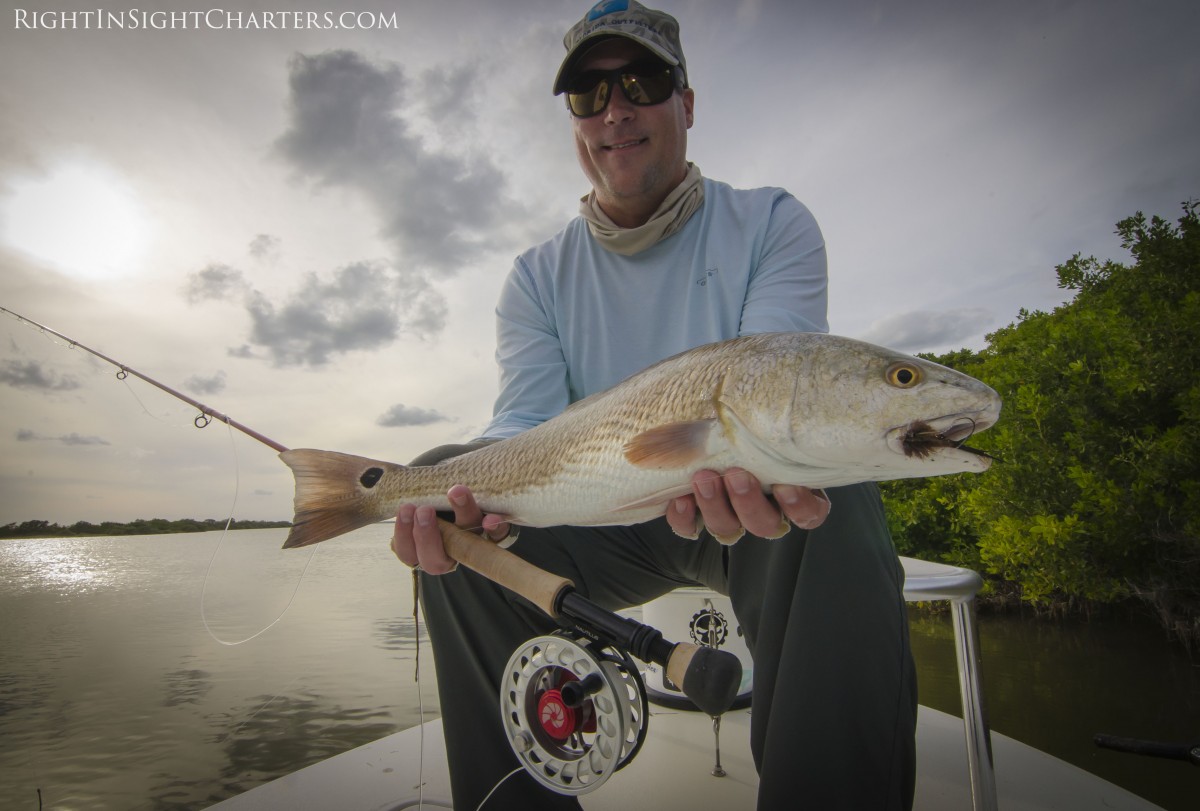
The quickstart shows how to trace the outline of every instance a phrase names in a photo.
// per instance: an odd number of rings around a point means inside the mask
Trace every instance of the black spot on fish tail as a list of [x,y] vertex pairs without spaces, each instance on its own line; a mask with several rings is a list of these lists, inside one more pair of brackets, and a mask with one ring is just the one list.
[[375,486],[383,476],[384,470],[379,467],[371,467],[363,473],[359,480],[363,487],[369,489]]

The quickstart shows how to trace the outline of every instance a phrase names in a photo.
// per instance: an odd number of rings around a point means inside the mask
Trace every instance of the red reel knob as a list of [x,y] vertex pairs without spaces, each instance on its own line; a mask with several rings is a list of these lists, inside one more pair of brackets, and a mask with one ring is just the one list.
[[567,705],[558,689],[552,689],[545,692],[540,698],[538,704],[538,718],[542,728],[553,740],[564,741],[575,731],[576,719],[575,711]]

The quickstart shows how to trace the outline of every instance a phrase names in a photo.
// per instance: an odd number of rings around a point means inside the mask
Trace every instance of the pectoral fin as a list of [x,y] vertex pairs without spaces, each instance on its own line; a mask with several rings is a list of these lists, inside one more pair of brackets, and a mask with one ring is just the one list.
[[685,467],[705,458],[709,454],[708,445],[709,436],[717,423],[715,419],[706,419],[665,424],[643,432],[632,438],[624,447],[625,458],[632,464],[641,468],[662,470]]

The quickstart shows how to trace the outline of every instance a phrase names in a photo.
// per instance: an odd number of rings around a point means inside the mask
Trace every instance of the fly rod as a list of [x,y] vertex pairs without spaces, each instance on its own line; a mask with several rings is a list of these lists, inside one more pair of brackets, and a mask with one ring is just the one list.
[[66,342],[70,348],[79,348],[117,368],[117,377],[122,380],[131,375],[198,409],[201,413],[194,421],[197,427],[205,427],[211,419],[216,419],[279,452],[288,450],[285,446],[238,422],[221,412],[120,362],[49,327],[4,307],[0,306],[1,311],[32,327],[55,336]]
[[[577,593],[573,583],[530,564],[514,554],[442,520],[440,526],[450,556],[472,570],[527,599],[551,617],[574,627],[589,637],[630,651],[636,656],[663,666],[668,677],[699,707],[710,715],[719,715],[731,706],[740,683],[742,669],[740,660],[732,653],[686,643],[670,644],[656,629],[608,611]],[[288,448],[222,413],[136,370],[45,325],[0,306],[1,311],[32,327],[60,338],[71,348],[78,347],[117,368],[119,380],[131,375],[198,409],[202,413],[195,420],[196,427],[204,427],[212,419],[216,419],[282,454]]]

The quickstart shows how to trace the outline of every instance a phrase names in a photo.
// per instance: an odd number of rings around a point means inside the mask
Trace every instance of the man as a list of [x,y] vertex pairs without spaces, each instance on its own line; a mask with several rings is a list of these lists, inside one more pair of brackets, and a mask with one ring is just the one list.
[[[766,331],[825,331],[826,259],[822,234],[807,209],[782,189],[737,190],[703,177],[686,158],[687,131],[693,124],[694,102],[675,18],[630,0],[598,3],[563,39],[568,51],[553,88],[566,95],[580,164],[593,189],[581,203],[581,215],[553,238],[518,257],[496,307],[501,388],[492,422],[477,443],[433,449],[414,463],[431,464],[484,442],[502,440],[554,416],[570,403],[610,386],[655,361],[701,344]],[[705,585],[730,596],[754,658],[752,750],[760,774],[759,809],[897,809],[911,806],[914,777],[915,680],[909,648],[900,568],[873,484],[832,489],[826,494],[777,484],[768,498],[750,473],[735,469],[696,473],[693,495],[673,500],[665,518],[632,527],[523,529],[512,551],[542,568],[569,578],[584,595],[612,610],[645,602],[682,585]],[[455,808],[473,809],[498,785],[488,808],[579,808],[576,800],[549,792],[523,772],[503,780],[517,765],[498,717],[498,688],[509,657],[522,642],[557,627],[542,612],[447,558],[432,510],[405,505],[398,514],[392,549],[403,562],[420,568],[424,610],[435,652]],[[457,524],[502,541],[513,531],[501,515],[484,515],[465,486],[449,490]]]

